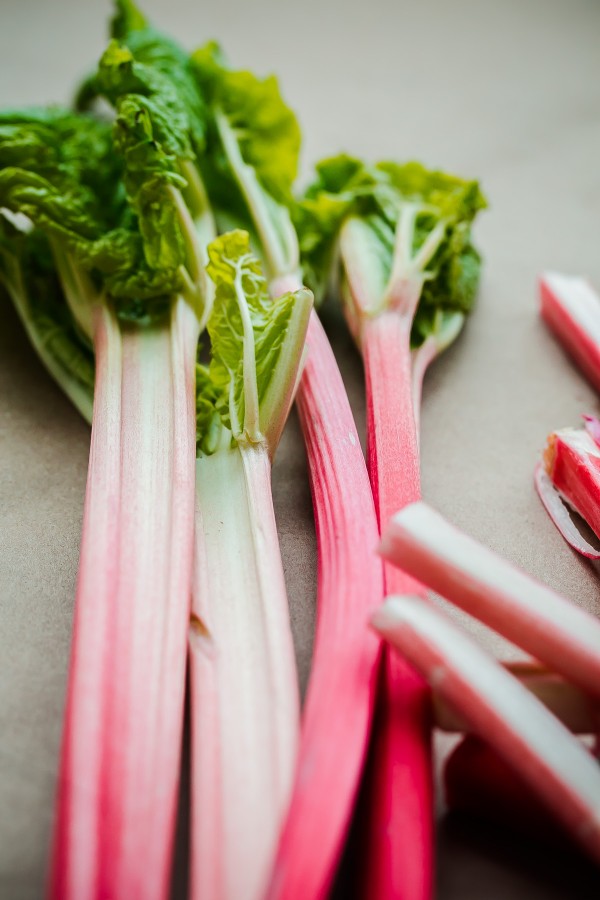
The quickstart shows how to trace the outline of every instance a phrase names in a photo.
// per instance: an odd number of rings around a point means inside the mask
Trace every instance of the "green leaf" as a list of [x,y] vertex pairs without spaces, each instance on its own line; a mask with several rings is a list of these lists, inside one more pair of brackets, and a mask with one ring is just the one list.
[[310,293],[305,290],[286,294],[274,301],[270,297],[258,260],[251,253],[248,233],[235,230],[220,237],[209,245],[209,274],[216,286],[213,310],[208,325],[212,354],[208,371],[212,388],[215,408],[235,440],[254,443],[266,441],[273,450],[291,401],[312,303]]
[[291,201],[291,192],[297,173],[301,136],[300,129],[295,115],[282,98],[276,77],[272,76],[260,79],[248,71],[238,71],[228,68],[220,48],[214,41],[192,53],[192,61],[202,94],[212,110],[219,109],[225,115],[238,143],[244,162],[255,170],[256,176],[267,192],[278,202],[285,204]]
[[217,451],[223,436],[224,426],[220,415],[216,408],[218,396],[211,380],[208,366],[198,364],[196,368],[196,434],[197,456],[206,455],[211,455]]
[[135,32],[142,31],[148,28],[148,23],[145,17],[139,8],[130,0],[114,0],[115,12],[111,21],[111,37],[124,41],[131,33]]
[[477,183],[438,171],[429,170],[416,161],[403,164],[389,162],[367,165],[352,157],[343,155],[322,161],[317,167],[317,177],[298,204],[295,214],[305,279],[320,300],[325,293],[329,282],[341,263],[349,288],[344,295],[354,308],[346,310],[354,330],[359,333],[362,317],[379,314],[386,307],[395,285],[410,282],[417,286],[421,296],[412,333],[413,344],[420,345],[434,326],[436,309],[468,313],[474,303],[481,262],[471,243],[471,222],[486,203]]
[[268,263],[271,277],[295,271],[298,265],[297,240],[292,226],[288,207],[292,202],[292,188],[297,172],[300,143],[300,129],[294,114],[282,99],[276,79],[272,75],[261,80],[248,71],[235,71],[228,68],[218,45],[212,42],[194,52],[192,60],[199,88],[212,114],[207,131],[206,152],[201,162],[212,204],[217,210],[224,209],[240,226],[257,234],[261,243],[261,253]]
[[[138,164],[146,175],[140,177],[136,203],[143,215],[136,216],[132,207],[127,205],[121,175],[124,166],[114,151],[112,130],[91,121],[88,117],[65,112],[32,110],[30,117],[25,111],[2,115],[0,127],[0,206],[24,215],[51,239],[61,261],[66,264],[65,254],[90,277],[98,293],[103,289],[124,302],[116,304],[128,319],[136,309],[143,318],[153,318],[158,307],[164,307],[164,296],[182,287],[180,267],[185,256],[180,225],[165,220],[175,204],[161,204],[166,181],[159,176],[152,180],[151,165]],[[137,176],[135,161],[131,165],[132,179]],[[143,313],[140,305],[145,301],[152,301]],[[90,134],[96,138],[86,145],[85,141]]]

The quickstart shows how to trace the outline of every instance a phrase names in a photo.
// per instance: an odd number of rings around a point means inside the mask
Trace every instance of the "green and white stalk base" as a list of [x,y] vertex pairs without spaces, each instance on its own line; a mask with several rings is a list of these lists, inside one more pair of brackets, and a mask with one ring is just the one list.
[[255,900],[264,896],[277,846],[277,839],[290,794],[299,739],[300,707],[287,598],[271,495],[271,465],[266,445],[242,443],[231,449],[228,441],[214,454],[196,460],[196,548],[190,638],[192,725],[192,800],[191,897],[204,900]]

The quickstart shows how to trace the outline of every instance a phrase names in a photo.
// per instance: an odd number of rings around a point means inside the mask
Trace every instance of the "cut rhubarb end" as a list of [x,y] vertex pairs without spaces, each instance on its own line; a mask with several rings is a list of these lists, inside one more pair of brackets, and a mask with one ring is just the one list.
[[584,414],[582,417],[584,421],[584,426],[589,435],[590,435],[598,447],[600,447],[600,420],[593,416]]
[[539,284],[541,314],[543,319],[595,389],[600,392],[600,298],[590,285],[584,279],[562,275],[557,273],[545,273],[540,277]]
[[379,633],[392,643],[427,680],[430,685],[468,722],[475,733],[493,744],[496,751],[520,775],[593,858],[600,861],[600,770],[591,756],[545,707],[499,664],[441,612],[426,604],[418,596],[391,597],[372,617],[372,623]]
[[600,449],[593,437],[586,429],[566,428],[553,433],[549,440],[551,452],[545,462],[545,468],[554,488],[585,521],[600,539]]
[[381,551],[386,558],[457,606],[480,620],[595,697],[600,697],[600,622],[582,609],[532,578],[455,528],[423,502],[408,506],[394,517],[382,540]]
[[268,898],[295,900],[327,897],[349,826],[367,749],[375,696],[380,642],[366,627],[369,612],[383,597],[382,564],[373,551],[379,536],[370,486],[357,431],[337,363],[316,313],[312,314],[307,337],[307,360],[296,399],[307,452],[316,525],[319,558],[317,600],[317,622],[312,667],[304,709],[299,756],[291,802],[282,831]]

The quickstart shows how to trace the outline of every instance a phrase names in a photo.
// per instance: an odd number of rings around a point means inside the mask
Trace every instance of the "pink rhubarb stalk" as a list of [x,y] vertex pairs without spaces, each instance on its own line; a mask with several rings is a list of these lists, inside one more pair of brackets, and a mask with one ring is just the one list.
[[[433,794],[428,691],[425,681],[398,654],[384,654],[384,678],[374,732],[373,762],[369,793],[369,828],[365,835],[368,879],[363,891],[369,896],[407,898],[430,897],[432,890],[433,866]],[[384,528],[395,512],[420,496],[420,479],[417,431],[412,399],[410,332],[413,310],[406,315],[391,310],[365,322],[361,337],[366,377],[368,445],[368,467],[380,525]],[[387,563],[383,569],[386,593],[420,592],[421,588],[413,579]]]
[[57,900],[163,898],[168,897],[178,789],[193,544],[193,504],[195,441],[194,367],[198,330],[195,314],[181,298],[174,301],[170,327],[120,328],[108,305],[94,309],[96,375],[91,446],[75,610],[75,621],[57,801],[50,893]]
[[395,515],[383,536],[381,550],[383,556],[407,573],[481,621],[595,697],[600,697],[600,621],[456,529],[426,504],[420,502],[411,505]]
[[600,772],[596,763],[576,738],[530,693],[498,663],[440,611],[422,602],[421,597],[391,597],[373,616],[373,623],[379,633],[387,638],[469,724],[477,734],[493,744],[494,748],[537,794],[593,858],[600,862]]
[[539,282],[541,315],[543,319],[595,389],[600,392],[600,298],[588,282],[580,278],[549,272],[542,275]]
[[[373,551],[378,534],[370,486],[357,431],[337,363],[318,316],[313,311],[308,329],[306,363],[298,389],[297,404],[307,452],[316,526],[318,550],[317,626],[310,679],[304,707],[297,769],[289,811],[284,824],[268,896],[280,900],[327,897],[346,836],[367,750],[376,688],[376,664],[381,643],[367,631],[368,611],[383,597],[382,568]],[[294,278],[286,289],[283,279],[271,286],[273,294],[298,286]]]

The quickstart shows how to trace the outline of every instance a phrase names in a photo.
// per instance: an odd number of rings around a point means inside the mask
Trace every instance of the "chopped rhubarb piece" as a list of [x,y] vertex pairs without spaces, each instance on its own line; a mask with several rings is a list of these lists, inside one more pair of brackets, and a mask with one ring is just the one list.
[[567,428],[551,433],[543,457],[543,467],[553,487],[567,504],[585,520],[596,536],[600,538],[600,448],[588,429]]
[[541,316],[595,389],[600,392],[600,298],[588,282],[581,278],[550,272],[542,274],[539,283]]
[[528,691],[495,660],[444,614],[417,596],[390,597],[372,617],[373,626],[386,637],[468,723],[476,734],[490,743],[498,754],[513,768],[593,858],[600,861],[600,768],[582,744]]
[[407,507],[395,515],[383,536],[381,551],[385,558],[462,609],[480,620],[595,697],[600,697],[600,621],[579,607],[540,583],[454,527],[439,514],[421,501]]

